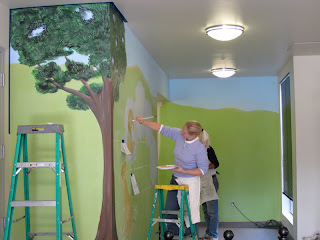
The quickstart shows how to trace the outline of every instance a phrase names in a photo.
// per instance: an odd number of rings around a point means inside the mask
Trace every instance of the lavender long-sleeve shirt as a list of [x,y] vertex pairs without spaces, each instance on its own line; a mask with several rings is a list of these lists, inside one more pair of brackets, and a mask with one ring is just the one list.
[[[171,138],[175,141],[174,156],[174,163],[175,165],[179,164],[183,169],[188,170],[199,168],[205,175],[208,170],[208,162],[207,151],[205,147],[198,138],[192,141],[186,141],[186,139],[182,137],[181,132],[180,134],[181,129],[175,128],[170,127],[162,125],[159,132],[166,137]],[[195,176],[186,174],[174,172],[174,176],[179,177],[193,177]]]

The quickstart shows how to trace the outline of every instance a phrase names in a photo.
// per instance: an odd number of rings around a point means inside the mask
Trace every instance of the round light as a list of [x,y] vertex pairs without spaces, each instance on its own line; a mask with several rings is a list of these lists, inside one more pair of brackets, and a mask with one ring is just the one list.
[[206,33],[211,37],[217,40],[223,41],[227,41],[232,40],[238,37],[243,33],[244,29],[242,26],[234,25],[219,25],[215,26],[212,26],[205,29]]
[[220,78],[227,78],[233,76],[235,74],[236,70],[235,68],[218,68],[214,69],[211,69],[212,74]]

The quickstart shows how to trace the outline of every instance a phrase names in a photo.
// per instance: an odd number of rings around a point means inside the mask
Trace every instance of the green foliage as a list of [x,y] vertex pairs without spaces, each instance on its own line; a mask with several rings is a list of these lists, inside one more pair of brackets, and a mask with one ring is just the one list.
[[86,64],[73,61],[69,60],[67,60],[66,63],[66,67],[68,71],[69,75],[72,79],[79,80],[88,80],[98,75],[98,72],[94,70],[92,66]]
[[36,81],[35,84],[36,90],[40,93],[44,94],[49,93],[54,93],[58,91],[58,88],[51,84],[50,81],[40,82],[41,81]]
[[119,84],[124,80],[126,69],[127,64],[126,60],[125,41],[125,31],[121,16],[117,13],[113,6],[110,10],[111,23],[110,26],[111,31],[110,38],[111,65],[111,78],[114,90],[114,100],[118,102],[119,96]]
[[[122,18],[110,3],[103,3],[99,4],[70,5],[62,6],[42,7],[11,10],[11,38],[10,42],[13,49],[19,52],[19,62],[28,66],[39,66],[33,71],[36,81],[35,85],[38,92],[43,93],[53,93],[59,89],[50,83],[57,82],[61,88],[71,79],[88,81],[94,77],[103,76],[111,79],[113,85],[115,100],[119,100],[119,83],[124,80],[126,68],[126,57],[124,35],[124,26]],[[89,56],[89,60],[88,64],[78,62],[68,59],[68,56],[75,52],[84,55]],[[64,73],[53,61],[60,57],[66,57],[66,70]],[[81,104],[70,105],[71,109],[84,109]],[[78,102],[76,95],[72,99],[68,97],[67,102]]]
[[62,71],[61,67],[59,66],[54,62],[50,62],[46,64],[36,67],[32,72],[33,75],[36,80],[35,84],[36,90],[40,93],[44,94],[49,93],[54,93],[58,91],[58,88],[54,85],[52,84],[53,80],[58,83],[60,87],[64,87],[65,83],[70,81],[71,79],[68,73]]
[[[62,17],[60,11],[55,11],[56,7],[42,7],[38,8],[17,9],[11,11],[11,44],[12,48],[18,51],[20,63],[30,66],[38,65],[47,61],[53,60],[59,56],[67,56],[73,53],[73,51],[64,49],[66,45],[62,38],[57,39],[58,33],[52,28],[57,27],[58,30],[60,25],[56,22]],[[40,28],[44,30],[37,35],[32,34],[36,31]],[[69,12],[76,7],[74,6],[69,6]],[[59,7],[63,9],[67,7]]]
[[[99,83],[92,83],[88,86],[90,86],[91,90],[97,94],[101,93],[103,86],[103,84]],[[87,95],[89,94],[86,88],[82,87],[80,90],[80,92],[85,93]]]
[[111,75],[110,62],[109,63],[106,59],[106,61],[103,61],[99,66],[99,71],[101,74],[102,75],[108,77],[106,78],[111,78]]
[[67,105],[70,109],[77,110],[81,110],[85,111],[89,109],[88,105],[82,100],[77,96],[73,94],[69,94],[66,99]]
[[[81,99],[77,96],[73,94],[69,94],[66,99],[67,105],[68,107],[74,110],[83,110],[85,111],[89,109],[88,105]],[[92,83],[89,85],[93,92],[97,94],[101,93],[103,86],[103,84],[93,83]],[[79,91],[84,94],[88,95],[89,97],[89,93],[85,86],[82,86]]]

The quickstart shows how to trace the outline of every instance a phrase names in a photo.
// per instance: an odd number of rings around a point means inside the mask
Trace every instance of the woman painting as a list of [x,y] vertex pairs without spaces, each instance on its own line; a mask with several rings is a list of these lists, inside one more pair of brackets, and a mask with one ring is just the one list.
[[[208,163],[207,150],[205,146],[209,140],[208,134],[202,128],[201,124],[196,121],[190,121],[186,122],[182,129],[174,128],[162,125],[160,123],[145,121],[140,115],[136,119],[139,123],[157,132],[159,132],[164,136],[172,139],[175,141],[174,154],[174,163],[178,168],[172,169],[173,175],[170,184],[189,185],[189,201],[192,223],[195,224],[198,237],[199,237],[197,224],[200,220],[200,176],[206,174],[208,170]],[[178,210],[180,199],[177,202],[177,191],[168,191],[165,210]],[[167,223],[168,229],[173,231],[175,235],[178,235],[178,229],[175,223]],[[164,218],[177,218],[176,215],[167,216]],[[186,217],[186,224],[188,228],[189,222]],[[181,197],[179,193],[178,198]]]

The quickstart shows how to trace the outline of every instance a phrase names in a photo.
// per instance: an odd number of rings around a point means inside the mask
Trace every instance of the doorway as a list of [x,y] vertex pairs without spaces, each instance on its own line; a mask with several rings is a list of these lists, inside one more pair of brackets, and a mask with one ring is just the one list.
[[3,230],[5,215],[5,200],[4,194],[5,196],[4,189],[4,87],[4,83],[2,82],[4,77],[3,72],[4,74],[4,48],[0,47],[0,100],[0,225],[0,240],[4,239],[3,238]]

